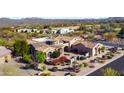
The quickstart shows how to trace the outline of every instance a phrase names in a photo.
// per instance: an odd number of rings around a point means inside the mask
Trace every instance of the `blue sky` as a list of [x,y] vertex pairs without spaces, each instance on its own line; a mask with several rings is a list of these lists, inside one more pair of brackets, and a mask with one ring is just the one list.
[[124,1],[122,0],[0,0],[0,17],[18,18],[33,17],[50,18],[96,18],[113,17],[124,17],[124,14],[122,10],[124,9],[124,5],[123,7]]

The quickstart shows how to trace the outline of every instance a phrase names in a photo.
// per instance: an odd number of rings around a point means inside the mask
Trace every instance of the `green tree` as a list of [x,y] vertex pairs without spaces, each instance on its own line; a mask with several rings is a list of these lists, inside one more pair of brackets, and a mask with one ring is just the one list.
[[22,56],[26,54],[29,54],[29,48],[28,43],[24,40],[16,40],[14,44],[14,51],[15,55],[20,56]]
[[0,44],[1,46],[5,46],[6,44],[6,40],[5,40],[1,38],[0,40]]
[[102,70],[102,74],[105,76],[119,76],[119,72],[114,69],[113,69],[110,67],[107,68]]
[[31,55],[24,54],[22,58],[23,61],[26,62],[30,62],[31,60]]
[[122,28],[121,29],[118,34],[121,36],[124,36],[124,27]]
[[113,38],[116,38],[116,34],[115,33],[111,33],[107,32],[103,34],[103,37],[108,40],[113,40]]
[[78,30],[86,30],[86,29],[85,25],[81,24]]
[[44,52],[37,52],[36,54],[36,58],[39,63],[44,63],[45,62],[46,56]]
[[52,58],[56,58],[60,56],[60,54],[61,54],[59,50],[55,50],[51,55]]

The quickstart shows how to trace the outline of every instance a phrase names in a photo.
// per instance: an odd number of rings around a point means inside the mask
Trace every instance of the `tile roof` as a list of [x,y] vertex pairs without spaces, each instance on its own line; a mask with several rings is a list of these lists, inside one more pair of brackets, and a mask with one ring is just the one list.
[[81,37],[76,37],[64,36],[59,36],[61,35],[57,36],[58,37],[54,38],[55,41],[60,40],[66,41],[70,41],[76,38],[79,39]]
[[97,43],[87,41],[79,40],[72,45],[75,45],[80,44],[80,43],[86,47],[91,48],[95,47]]
[[37,50],[40,51],[47,52],[51,50],[58,49],[64,47],[61,45],[48,45],[44,43],[32,43],[34,44],[30,44]]

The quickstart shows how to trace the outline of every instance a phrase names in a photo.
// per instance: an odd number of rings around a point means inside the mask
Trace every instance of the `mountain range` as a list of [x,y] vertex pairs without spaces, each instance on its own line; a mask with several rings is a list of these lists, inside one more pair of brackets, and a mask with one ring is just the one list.
[[88,18],[90,19],[46,19],[34,17],[30,18],[24,18],[18,19],[4,18],[0,18],[0,27],[14,26],[19,25],[28,24],[26,25],[31,24],[29,25],[34,24],[52,24],[67,23],[79,23],[87,21],[86,22],[92,21],[96,21],[100,20],[105,21],[111,21],[116,20],[121,21],[119,20],[123,21],[122,20],[124,21],[124,17],[111,17],[99,19],[95,19],[91,18],[92,19]]

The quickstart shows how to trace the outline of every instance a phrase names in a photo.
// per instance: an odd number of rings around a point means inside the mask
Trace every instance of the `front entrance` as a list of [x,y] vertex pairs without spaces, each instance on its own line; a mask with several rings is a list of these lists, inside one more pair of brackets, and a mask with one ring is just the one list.
[[5,62],[8,63],[8,58],[9,57],[5,56]]

